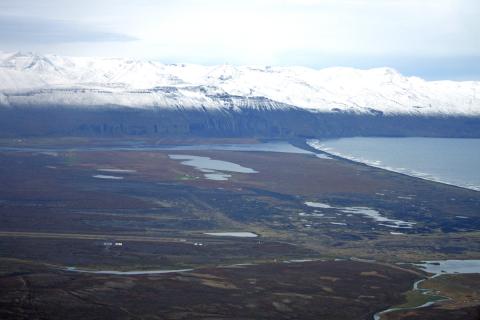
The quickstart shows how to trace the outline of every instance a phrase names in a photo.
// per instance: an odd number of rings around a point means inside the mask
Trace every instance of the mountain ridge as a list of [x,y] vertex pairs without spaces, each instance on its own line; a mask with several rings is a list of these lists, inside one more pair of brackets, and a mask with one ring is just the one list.
[[480,81],[427,81],[417,77],[405,77],[392,68],[377,68],[364,70],[342,67],[336,67],[316,70],[304,67],[236,66],[229,65],[205,66],[190,64],[162,64],[158,62],[116,58],[63,57],[56,55],[43,55],[32,53],[4,53],[0,54],[0,107],[41,107],[108,108],[123,107],[145,109],[183,108],[212,110],[273,109],[299,108],[313,113],[335,113],[428,116],[459,116],[480,117]]

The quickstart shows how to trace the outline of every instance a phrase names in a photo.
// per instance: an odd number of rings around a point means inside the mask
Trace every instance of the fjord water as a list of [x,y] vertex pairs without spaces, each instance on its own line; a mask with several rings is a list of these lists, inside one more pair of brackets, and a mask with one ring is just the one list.
[[357,137],[353,138],[346,138],[316,141],[310,140],[309,144],[316,148],[341,157],[397,172],[430,180],[446,183],[480,191],[480,139],[442,138],[406,138]]

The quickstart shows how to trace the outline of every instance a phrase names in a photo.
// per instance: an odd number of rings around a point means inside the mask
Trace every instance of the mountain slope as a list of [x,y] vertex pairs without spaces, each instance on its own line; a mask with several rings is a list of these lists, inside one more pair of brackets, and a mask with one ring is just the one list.
[[0,53],[0,106],[40,107],[115,108],[119,106],[144,109],[184,108],[204,110],[283,109],[297,108],[316,113],[350,113],[368,115],[459,116],[480,117],[480,81],[455,82],[451,81],[428,81],[415,77],[405,77],[390,68],[359,70],[348,68],[332,68],[317,70],[300,67],[260,67],[223,65],[219,66],[179,65],[165,65],[157,62],[112,58],[92,58],[64,57],[53,55],[40,55],[32,53]]

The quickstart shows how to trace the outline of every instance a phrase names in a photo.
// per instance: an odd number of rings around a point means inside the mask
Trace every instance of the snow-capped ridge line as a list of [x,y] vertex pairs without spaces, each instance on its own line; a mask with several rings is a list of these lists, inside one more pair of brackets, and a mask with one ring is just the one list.
[[176,107],[237,110],[248,109],[282,109],[299,108],[313,112],[344,112],[358,114],[391,115],[480,116],[480,81],[427,81],[420,78],[403,76],[397,70],[387,67],[364,70],[342,67],[335,67],[317,70],[304,67],[234,66],[226,64],[217,66],[204,66],[192,64],[164,64],[157,62],[118,58],[67,57],[20,52],[12,53],[0,52],[0,106],[55,106],[72,107],[121,106],[146,109]]

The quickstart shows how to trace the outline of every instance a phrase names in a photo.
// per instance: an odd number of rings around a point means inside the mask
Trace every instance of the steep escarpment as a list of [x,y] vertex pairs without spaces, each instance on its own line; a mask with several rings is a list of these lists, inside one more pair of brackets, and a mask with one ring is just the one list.
[[244,137],[286,138],[301,137],[387,136],[467,137],[480,137],[480,118],[459,116],[455,117],[364,115],[342,113],[314,113],[299,109],[246,109],[239,111],[232,109],[209,110],[177,108],[149,110],[120,107],[110,108],[6,108],[0,109],[0,137],[29,136],[122,136],[126,135],[169,136]]

